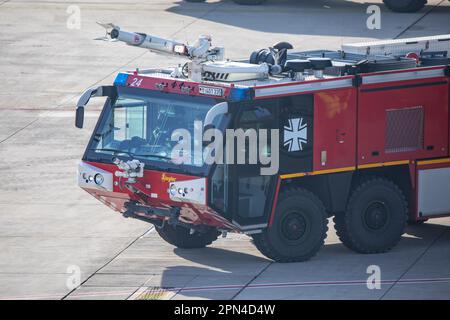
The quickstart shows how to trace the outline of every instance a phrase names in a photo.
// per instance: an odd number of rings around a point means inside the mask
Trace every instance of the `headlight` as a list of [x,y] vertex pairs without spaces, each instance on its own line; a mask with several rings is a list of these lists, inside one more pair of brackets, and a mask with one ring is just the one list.
[[185,202],[201,204],[206,204],[206,178],[198,178],[196,179],[182,181],[178,181],[171,183],[169,190],[169,196],[172,201]]
[[94,181],[97,185],[101,185],[104,181],[104,177],[100,174],[96,174],[94,177]]
[[170,194],[173,196],[175,196],[177,192],[177,190],[175,186],[175,185],[172,184],[169,190]]

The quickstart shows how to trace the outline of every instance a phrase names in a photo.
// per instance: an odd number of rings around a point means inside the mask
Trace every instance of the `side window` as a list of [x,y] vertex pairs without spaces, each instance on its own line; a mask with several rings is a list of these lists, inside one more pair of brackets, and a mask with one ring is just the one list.
[[101,147],[102,148],[111,148],[115,149],[119,148],[121,143],[125,141],[130,140],[134,137],[144,140],[147,136],[147,106],[145,100],[133,99],[118,99],[112,108],[110,113],[101,133],[96,134],[96,139]]
[[133,137],[137,137],[141,138],[146,139],[147,112],[147,108],[143,105],[144,106],[137,106],[126,108],[126,139],[129,139]]
[[271,176],[239,176],[238,179],[238,188],[239,192],[238,199],[238,213],[241,218],[259,218],[264,216],[265,211],[266,201],[268,197],[270,189],[270,184]]
[[226,165],[222,164],[218,164],[215,168],[215,170],[211,178],[211,182],[210,186],[211,190],[210,195],[210,201],[213,208],[221,213],[227,213],[226,207],[227,201],[227,193],[228,195],[227,188],[228,184],[227,182]]
[[[270,155],[271,151],[270,149],[271,143],[271,136],[269,133],[270,129],[276,128],[276,122],[277,124],[276,115],[276,106],[271,104],[261,103],[245,110],[242,113],[238,123],[238,128],[241,128],[245,131],[249,129],[254,131],[258,135],[260,129],[266,129],[268,133],[267,136],[267,144],[261,152]],[[236,152],[245,153],[246,157],[246,163],[249,163],[249,152],[252,152],[252,148],[248,145],[248,140],[246,140],[246,143],[237,146],[238,148]]]
[[270,155],[271,151],[270,130],[278,128],[278,118],[277,101],[271,99],[256,102],[242,111],[237,124],[237,128],[241,128],[245,131],[250,129],[255,131],[256,136],[260,139],[261,129],[266,129],[267,144],[263,150],[259,150],[259,142],[256,146],[250,146],[248,138],[245,144],[236,145],[236,153],[246,152],[246,163],[235,165],[237,197],[235,220],[242,225],[246,225],[255,224],[263,222],[268,213],[272,191],[272,180],[275,176],[261,175],[261,164],[257,155],[257,164],[249,164],[249,156],[250,152],[261,152]]
[[113,134],[113,140],[120,141],[122,141],[126,139],[126,123],[127,119],[126,114],[126,109],[124,108],[116,108],[114,109],[113,118],[113,126],[112,130]]

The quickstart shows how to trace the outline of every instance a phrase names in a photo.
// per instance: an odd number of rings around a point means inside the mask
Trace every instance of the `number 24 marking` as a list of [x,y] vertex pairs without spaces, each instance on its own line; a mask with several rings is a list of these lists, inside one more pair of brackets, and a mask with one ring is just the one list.
[[142,83],[142,79],[137,78],[133,78],[131,83],[130,86],[133,87],[140,87]]

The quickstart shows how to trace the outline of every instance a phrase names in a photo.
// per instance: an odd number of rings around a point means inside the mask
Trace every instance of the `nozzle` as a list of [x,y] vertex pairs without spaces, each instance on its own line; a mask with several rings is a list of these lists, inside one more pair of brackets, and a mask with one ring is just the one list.
[[119,35],[119,29],[115,28],[111,30],[110,35],[111,39],[117,39]]
[[99,25],[104,28],[105,28],[106,33],[105,36],[97,38],[94,40],[111,41],[115,41],[117,38],[119,34],[120,27],[117,26],[112,23],[107,23],[95,22]]

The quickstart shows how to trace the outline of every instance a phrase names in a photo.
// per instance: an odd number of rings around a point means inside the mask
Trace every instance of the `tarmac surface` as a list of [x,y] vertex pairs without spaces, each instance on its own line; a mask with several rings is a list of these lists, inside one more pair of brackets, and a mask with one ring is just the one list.
[[[193,42],[199,34],[211,33],[215,45],[225,45],[227,58],[246,58],[252,51],[280,41],[290,41],[296,49],[338,49],[342,43],[373,39],[420,36],[450,33],[450,2],[433,0],[419,13],[401,14],[388,11],[379,0],[363,1],[326,0],[270,1],[262,7],[241,7],[228,0],[191,3],[170,0],[98,1],[68,1],[0,0],[0,244],[0,299],[450,299],[450,218],[432,220],[420,226],[410,226],[398,246],[388,253],[376,255],[359,255],[345,248],[337,239],[331,223],[326,244],[316,257],[306,263],[278,264],[263,257],[245,235],[230,235],[201,250],[181,250],[166,244],[148,223],[125,218],[106,207],[76,186],[76,167],[104,102],[100,98],[88,105],[85,129],[74,129],[74,107],[80,94],[90,86],[112,83],[117,71],[174,64],[180,60],[155,55],[141,49],[91,40],[104,34],[95,21],[112,22],[125,28]],[[381,30],[368,30],[366,8],[373,3],[381,6]],[[381,273],[381,288],[367,289],[368,266],[379,266]],[[80,9],[80,29],[75,28],[71,16]]]

